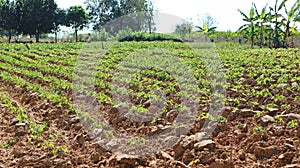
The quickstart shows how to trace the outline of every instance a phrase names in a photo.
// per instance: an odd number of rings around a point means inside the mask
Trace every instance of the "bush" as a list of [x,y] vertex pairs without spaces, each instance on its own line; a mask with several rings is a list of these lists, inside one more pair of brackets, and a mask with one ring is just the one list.
[[118,39],[119,42],[130,41],[171,41],[178,42],[182,42],[184,41],[178,38],[174,37],[173,37],[169,35],[158,33],[149,33],[140,32],[136,33],[132,33],[129,35]]
[[117,35],[114,37],[120,41],[120,39],[123,39],[132,35],[133,34],[134,34],[132,30],[133,29],[128,28],[126,29],[125,29],[118,31]]
[[239,32],[224,31],[221,31],[217,32],[213,33],[215,34],[210,35],[210,38],[214,40],[212,41],[221,42],[234,42],[245,43],[245,39],[243,37]]
[[95,31],[91,34],[90,35],[90,40],[93,41],[108,41],[110,39],[110,35],[109,34],[105,29],[101,29],[100,31]]

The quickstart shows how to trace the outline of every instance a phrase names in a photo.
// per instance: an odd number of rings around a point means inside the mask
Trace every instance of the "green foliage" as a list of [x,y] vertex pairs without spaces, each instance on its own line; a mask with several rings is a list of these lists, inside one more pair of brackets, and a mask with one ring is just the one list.
[[287,125],[288,127],[293,128],[298,127],[298,121],[296,120],[292,120],[288,122]]
[[1,0],[0,3],[0,30],[2,29],[8,32],[8,42],[10,43],[13,32],[18,30],[20,22],[21,17],[20,8],[20,3],[19,3],[15,1],[5,0]]
[[253,129],[253,134],[259,134],[261,136],[267,133],[266,128],[265,128],[261,126],[255,126]]
[[133,33],[128,36],[127,36],[118,40],[121,42],[128,41],[170,41],[179,42],[183,42],[182,40],[165,34],[155,33],[150,33],[152,34],[140,32],[138,33]]
[[[295,23],[300,21],[299,16],[299,7],[300,9],[299,1],[296,1],[293,5],[288,11],[286,4],[287,0],[283,0],[280,2],[277,0],[276,1],[273,7],[269,7],[269,12],[266,6],[262,8],[261,12],[259,12],[255,4],[253,3],[248,16],[239,10],[240,14],[244,17],[243,21],[248,22],[239,28],[239,31],[243,32],[246,38],[251,42],[252,48],[256,39],[258,39],[258,43],[261,48],[263,45],[276,48],[293,46],[293,41],[290,41],[289,38],[292,34],[297,34],[296,25]],[[282,10],[284,10],[284,14],[282,14]]]
[[175,32],[176,33],[178,34],[183,38],[188,34],[192,33],[193,26],[192,23],[190,23],[186,22],[188,23],[183,23],[179,25],[176,25]]
[[243,17],[243,21],[247,22],[247,23],[241,26],[238,30],[239,31],[245,31],[249,32],[248,37],[249,40],[250,38],[251,46],[252,48],[254,44],[255,30],[255,23],[254,23],[256,19],[255,16],[255,14],[254,3],[253,3],[251,8],[249,12],[249,15],[247,15],[240,10],[238,10]]
[[43,1],[45,0],[2,0],[0,4],[0,29],[7,31],[8,41],[9,42],[11,41],[12,35],[24,34],[25,35],[35,36],[38,43],[40,38],[41,34],[50,33],[52,32],[57,33],[60,25],[65,25],[65,20],[66,18],[64,10],[57,8],[57,3],[53,0]]
[[94,41],[108,41],[110,39],[110,35],[105,29],[101,29],[100,31],[95,30],[91,35],[91,40]]
[[87,7],[87,10],[91,18],[91,21],[93,25],[94,30],[98,30],[104,27],[109,33],[114,35],[121,30],[128,28],[132,29],[134,31],[144,31],[149,30],[150,34],[153,30],[153,6],[151,1],[145,0],[86,0],[85,3]]
[[227,118],[226,118],[223,116],[214,116],[208,113],[201,113],[197,118],[198,121],[202,119],[208,119],[214,121],[223,122],[227,122],[228,121]]
[[125,29],[123,29],[118,32],[116,36],[116,39],[120,41],[120,40],[125,38],[128,37],[132,36],[134,33],[132,30],[133,29],[127,28]]
[[0,145],[6,148],[9,148],[10,147],[16,142],[16,138],[12,138],[5,143],[6,144],[2,144]]
[[201,25],[200,26],[196,26],[197,30],[198,28],[197,32],[200,32],[204,34],[209,36],[213,35],[216,31],[217,26],[216,28],[215,24],[218,22],[210,15],[211,14],[205,13],[203,16]]
[[20,0],[17,2],[20,2],[22,7],[21,8],[22,13],[21,14],[21,20],[20,31],[24,33],[24,34],[35,35],[37,43],[39,40],[40,34],[45,33],[49,33],[54,29],[55,13],[57,9],[57,5],[55,1],[53,0],[46,0],[48,1],[40,0]]
[[[147,115],[147,105],[142,104],[150,99],[151,103],[157,100],[162,101],[161,115],[169,115],[170,110],[187,111],[187,107],[180,105],[176,99],[187,98],[202,105],[213,105],[215,101],[210,98],[223,96],[212,94],[211,87],[217,86],[218,82],[209,80],[213,77],[219,78],[223,77],[229,82],[223,86],[230,94],[226,95],[226,106],[231,106],[234,111],[245,107],[251,109],[265,111],[275,108],[280,112],[292,110],[300,99],[296,96],[299,90],[298,86],[290,85],[294,82],[299,82],[298,71],[298,55],[299,49],[251,49],[247,46],[234,43],[216,43],[215,51],[220,55],[206,55],[210,49],[208,44],[195,43],[198,47],[196,51],[191,47],[194,43],[179,43],[170,41],[142,42],[128,42],[116,43],[102,54],[101,43],[93,43],[85,44],[86,50],[83,63],[77,62],[77,66],[86,66],[88,62],[97,62],[97,66],[85,71],[80,75],[74,73],[74,67],[81,49],[81,43],[43,44],[32,44],[29,52],[23,44],[1,44],[0,49],[0,79],[4,82],[16,86],[23,87],[32,92],[37,93],[42,101],[47,101],[70,112],[75,111],[68,94],[75,88],[82,94],[96,98],[99,103],[117,105],[111,94],[129,94],[136,98],[135,109],[139,115]],[[30,124],[30,131],[28,137],[38,146],[44,147],[58,154],[65,151],[64,146],[55,146],[57,142],[54,138],[44,143],[37,140],[45,138],[46,123],[35,121],[28,118],[26,111],[22,110],[11,102],[5,93],[0,93],[0,102],[5,110],[18,117],[19,122]],[[162,58],[173,56],[180,59],[189,67],[198,87],[191,88],[187,87],[178,87],[178,83],[185,84],[186,79],[174,78],[175,74],[184,72],[180,67],[172,74],[163,68],[149,67],[155,63],[154,54]],[[77,115],[81,117],[85,122],[90,123],[89,128],[102,128],[97,120],[99,116],[93,114],[80,112],[80,108],[76,108]],[[215,60],[216,58],[221,59],[225,69],[224,76],[211,73],[207,67],[210,60]],[[213,116],[203,109],[206,113],[199,115],[197,119],[209,119],[215,121],[225,122],[228,120],[221,116]],[[127,82],[129,90],[119,89],[111,80],[116,75],[120,75],[120,83]],[[155,124],[161,121],[160,115],[149,119],[150,124]],[[76,80],[81,79],[84,83],[76,86],[72,83],[72,79]],[[252,130],[257,133],[265,132],[263,128],[258,126]],[[154,57],[148,64],[141,62],[146,57]],[[114,138],[113,131],[106,131],[106,137]],[[91,84],[96,87],[95,91],[91,91],[85,86]],[[291,92],[292,97],[284,96],[286,91]],[[95,83],[86,76],[95,76]],[[282,118],[275,117],[275,121],[282,123]],[[288,84],[281,89],[277,86],[284,83]],[[290,121],[290,127],[296,127],[295,122]],[[189,94],[186,89],[190,89],[196,94]],[[110,42],[102,42],[106,46],[110,46]],[[127,73],[133,73],[129,81]],[[157,89],[162,95],[154,94]],[[130,58],[138,58],[137,62]],[[168,66],[172,63],[165,61]],[[95,59],[95,55],[101,55]],[[3,146],[7,142],[1,142]],[[162,62],[166,60],[158,59]],[[136,141],[132,141],[133,146]],[[118,73],[125,72],[123,75]]]
[[267,26],[269,25],[266,25],[267,21],[268,23],[269,15],[271,14],[267,13],[267,6],[263,7],[262,11],[259,13],[257,8],[255,4],[254,3],[254,7],[256,15],[256,19],[257,23],[256,24],[259,30],[258,29],[258,34],[260,41],[259,39],[260,43],[259,41],[259,46],[262,47],[264,42],[263,39],[264,41],[264,31],[265,27],[271,28]]
[[28,131],[31,135],[29,139],[29,141],[30,141],[34,140],[32,141],[38,140],[38,139],[44,132],[45,127],[46,129],[47,123],[43,122],[39,122],[31,121],[29,123],[29,131]]
[[202,27],[198,26],[195,27],[199,29],[198,31],[203,33],[209,35],[215,32],[215,29],[218,27],[208,27],[207,23],[204,23]]
[[56,147],[52,149],[52,153],[54,154],[62,152],[67,153],[69,152],[69,149],[67,147],[63,146],[59,146],[57,147]]
[[223,31],[217,31],[215,32],[214,33],[209,35],[209,36],[213,41],[218,42],[224,41],[228,42],[235,41],[235,39],[237,39],[239,40],[235,42],[239,42],[242,43],[242,41],[241,41],[243,37],[242,36],[240,32]]
[[146,143],[146,139],[144,138],[133,138],[129,140],[128,139],[128,144],[132,147],[134,147],[140,144],[145,144]]
[[57,34],[60,29],[60,26],[67,25],[67,17],[66,10],[58,8],[55,10],[54,19],[54,26],[53,30],[55,34],[55,42],[57,42]]
[[280,116],[279,117],[278,115],[274,117],[275,121],[280,123],[284,123],[284,119]]
[[74,29],[76,38],[76,42],[78,42],[78,31],[83,29],[87,24],[89,19],[89,17],[86,12],[84,8],[81,6],[71,6],[67,11],[67,26],[70,26]]

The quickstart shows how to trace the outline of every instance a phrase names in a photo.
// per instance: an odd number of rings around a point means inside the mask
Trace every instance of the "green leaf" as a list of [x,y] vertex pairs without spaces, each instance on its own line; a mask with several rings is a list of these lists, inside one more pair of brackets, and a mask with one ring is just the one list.
[[278,9],[279,12],[284,6],[285,8],[285,5],[288,0],[283,0],[280,5]]
[[253,20],[255,16],[254,7],[252,6],[250,10],[249,16],[251,20]]

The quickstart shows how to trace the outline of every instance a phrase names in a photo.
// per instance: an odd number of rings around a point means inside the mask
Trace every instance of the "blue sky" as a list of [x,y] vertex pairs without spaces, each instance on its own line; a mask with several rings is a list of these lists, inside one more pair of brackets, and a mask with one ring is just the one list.
[[[269,7],[270,6],[274,6],[276,0],[208,0],[210,1],[204,0],[153,0],[155,9],[157,9],[160,13],[171,14],[169,15],[164,15],[164,19],[159,23],[171,24],[170,20],[177,20],[173,22],[178,22],[177,17],[184,19],[188,19],[192,18],[194,24],[199,24],[198,19],[200,15],[200,20],[204,14],[207,13],[214,17],[218,22],[217,26],[217,30],[222,30],[224,31],[229,30],[236,31],[243,23],[242,18],[238,11],[238,8],[248,14],[251,7],[252,2],[254,2],[259,10],[263,8],[267,3]],[[73,5],[84,5],[84,0],[72,0],[68,1],[64,0],[57,0],[59,7],[66,8]],[[297,0],[289,0],[287,4],[288,8]]]

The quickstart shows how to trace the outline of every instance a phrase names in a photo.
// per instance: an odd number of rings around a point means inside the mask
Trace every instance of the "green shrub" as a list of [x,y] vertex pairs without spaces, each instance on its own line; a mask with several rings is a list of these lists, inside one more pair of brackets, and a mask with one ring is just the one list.
[[128,28],[118,31],[117,35],[114,37],[117,37],[115,38],[119,40],[127,37],[132,35],[133,33],[132,29]]
[[118,39],[119,42],[130,41],[171,41],[178,42],[182,42],[184,41],[178,38],[174,37],[173,37],[169,35],[158,33],[149,33],[140,32],[136,33],[132,33],[129,35]]
[[90,35],[90,40],[93,41],[108,41],[111,37],[109,33],[103,28],[104,29],[98,30],[100,31],[95,31],[91,34]]

